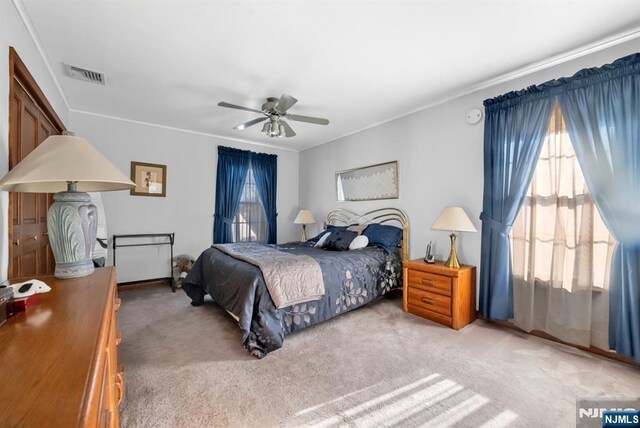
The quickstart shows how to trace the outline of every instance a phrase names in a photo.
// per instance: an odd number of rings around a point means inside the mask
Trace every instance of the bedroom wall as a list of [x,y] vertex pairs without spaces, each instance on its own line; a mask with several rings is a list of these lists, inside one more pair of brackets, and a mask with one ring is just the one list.
[[[217,146],[221,145],[278,155],[278,188],[277,192],[278,220],[278,242],[296,240],[300,230],[292,223],[298,211],[298,186],[299,156],[297,152],[271,148],[120,120],[96,116],[72,111],[70,115],[70,128],[79,136],[84,137],[128,176],[130,172],[130,161],[139,161],[167,165],[167,194],[165,198],[138,196],[131,196],[128,191],[102,192],[109,236],[116,234],[176,232],[174,251],[175,255],[185,253],[196,257],[212,243],[212,238],[217,156]],[[118,282],[163,277],[168,275],[169,246],[149,246],[117,249]],[[110,239],[109,246],[109,265],[112,260]]]
[[[431,225],[446,205],[458,205],[463,207],[478,230],[481,225],[479,218],[482,207],[483,175],[483,120],[475,125],[466,124],[465,117],[468,111],[475,108],[483,110],[482,100],[555,78],[572,75],[581,68],[600,66],[623,56],[640,51],[640,38],[632,41],[502,84],[453,99],[419,112],[304,151],[300,153],[300,206],[311,210],[317,218],[322,218],[329,209],[340,207],[359,212],[385,206],[396,206],[406,211],[410,221],[410,257],[423,257],[426,244],[430,239],[436,242],[436,254],[439,259],[446,256],[450,248],[448,234],[431,230]],[[336,202],[335,172],[342,170],[393,160],[399,160],[400,198],[396,200],[345,202]],[[478,265],[480,258],[480,233],[462,233],[459,237],[459,258],[467,263]],[[321,223],[308,226],[310,233],[319,231]]]
[[[479,231],[481,226],[479,218],[482,208],[483,176],[483,121],[475,125],[465,123],[466,112],[475,108],[483,110],[482,100],[555,78],[572,75],[581,68],[601,66],[623,56],[640,51],[640,41],[638,39],[505,83],[453,99],[422,111],[304,151],[300,155],[300,206],[311,210],[318,219],[331,209],[339,206],[359,213],[383,206],[393,206],[403,209],[408,215],[410,223],[410,258],[423,257],[428,240],[436,241],[436,259],[446,259],[450,246],[447,233],[430,230],[431,226],[445,205],[458,205],[463,207]],[[399,160],[400,199],[396,200],[357,202],[336,202],[335,171],[384,162]],[[461,233],[458,239],[458,256],[463,263],[480,266],[480,233]],[[607,300],[599,296],[594,302],[594,326],[606,336]],[[322,224],[310,225],[310,233],[317,232]]]
[[[0,4],[0,155],[0,178],[8,172],[8,161],[9,69],[9,47],[13,46],[33,76],[62,121],[67,125],[69,111],[36,46],[13,3],[8,0],[2,0]],[[8,192],[0,192],[0,276],[2,281],[7,278],[8,258]]]

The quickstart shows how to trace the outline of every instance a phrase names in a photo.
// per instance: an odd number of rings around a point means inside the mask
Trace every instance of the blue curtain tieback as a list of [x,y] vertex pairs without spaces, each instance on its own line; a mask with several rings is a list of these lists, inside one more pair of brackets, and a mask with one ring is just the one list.
[[268,218],[268,222],[273,222],[277,220],[278,213],[277,213],[273,215]]
[[480,216],[481,221],[485,224],[502,234],[507,235],[509,232],[510,227],[502,223],[495,220],[485,213],[483,211]]
[[219,214],[215,214],[214,217],[222,221],[226,224],[232,225],[233,223],[233,219],[228,217],[223,216]]

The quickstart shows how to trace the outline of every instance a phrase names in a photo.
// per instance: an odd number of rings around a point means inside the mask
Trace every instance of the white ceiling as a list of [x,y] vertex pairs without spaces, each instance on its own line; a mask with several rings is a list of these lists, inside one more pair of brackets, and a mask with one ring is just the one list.
[[[639,0],[556,0],[326,1],[101,0],[14,0],[30,22],[71,109],[299,150],[320,144],[404,114],[470,89],[496,77],[617,35],[638,32],[640,16]],[[253,113],[217,107],[219,100],[259,109],[266,97],[293,94],[299,101],[289,113],[329,118],[329,126],[289,122],[298,135],[292,138],[267,138],[260,133],[261,124],[238,132],[231,127],[258,116]],[[106,73],[106,87],[66,78],[62,62]]]

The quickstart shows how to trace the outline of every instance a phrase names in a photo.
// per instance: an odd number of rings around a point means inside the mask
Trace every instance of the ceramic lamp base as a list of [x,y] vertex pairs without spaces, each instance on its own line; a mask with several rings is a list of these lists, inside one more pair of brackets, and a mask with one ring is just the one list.
[[72,278],[85,276],[94,272],[93,262],[91,258],[97,232],[97,207],[91,203],[90,195],[83,192],[67,191],[54,194],[54,202],[49,209],[47,225],[50,243],[56,264],[54,274],[55,278]]

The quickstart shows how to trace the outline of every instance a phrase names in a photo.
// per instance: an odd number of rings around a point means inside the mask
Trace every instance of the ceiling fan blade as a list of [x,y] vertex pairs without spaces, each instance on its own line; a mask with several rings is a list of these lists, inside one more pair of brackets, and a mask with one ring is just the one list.
[[257,118],[242,124],[236,126],[232,129],[241,130],[242,130],[261,122],[262,122],[268,119],[268,117],[266,116],[264,117]]
[[275,111],[281,114],[283,114],[291,107],[296,103],[298,102],[298,100],[291,96],[286,94],[283,94],[278,100],[274,107]]
[[326,125],[330,124],[328,119],[320,118],[305,116],[291,114],[287,114],[285,118],[295,121],[311,123],[322,125]]
[[219,101],[218,106],[223,107],[230,108],[247,111],[259,113],[264,114],[261,110],[254,109],[240,106],[232,104],[225,102],[220,102]]
[[290,125],[283,120],[280,120],[280,122],[283,126],[285,130],[285,137],[292,137],[296,135],[296,134],[293,129],[289,126]]

